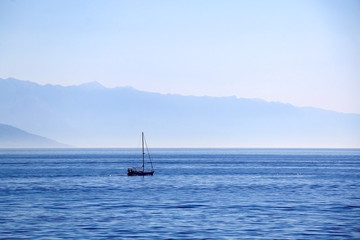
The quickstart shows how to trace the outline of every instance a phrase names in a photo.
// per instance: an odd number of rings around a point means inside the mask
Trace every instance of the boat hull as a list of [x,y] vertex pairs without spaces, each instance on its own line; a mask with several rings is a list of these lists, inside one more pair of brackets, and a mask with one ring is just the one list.
[[153,176],[154,172],[155,171],[142,171],[130,170],[129,168],[127,175],[130,176]]

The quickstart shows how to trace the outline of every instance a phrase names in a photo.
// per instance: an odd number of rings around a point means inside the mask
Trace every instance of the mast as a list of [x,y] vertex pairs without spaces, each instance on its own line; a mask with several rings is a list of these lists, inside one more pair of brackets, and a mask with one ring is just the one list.
[[144,173],[144,154],[145,156],[144,147],[144,134],[142,131],[142,169]]

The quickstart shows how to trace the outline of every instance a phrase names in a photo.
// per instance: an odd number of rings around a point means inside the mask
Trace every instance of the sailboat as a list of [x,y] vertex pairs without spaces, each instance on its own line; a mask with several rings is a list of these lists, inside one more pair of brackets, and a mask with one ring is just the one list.
[[[127,171],[128,171],[127,174],[129,176],[152,176],[154,173],[153,165],[147,145],[144,135],[143,131],[142,133],[142,167],[136,167],[128,168]],[[145,148],[146,146],[147,153],[150,161],[151,169],[152,170],[145,170]]]

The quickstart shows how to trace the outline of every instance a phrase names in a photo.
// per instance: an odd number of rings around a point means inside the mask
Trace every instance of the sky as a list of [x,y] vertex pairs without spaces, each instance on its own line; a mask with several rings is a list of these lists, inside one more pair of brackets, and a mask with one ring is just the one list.
[[131,86],[137,89],[154,92],[201,96],[236,96],[240,98],[256,98],[293,104],[297,106],[309,106],[349,113],[360,113],[360,1],[307,0],[281,1],[260,0],[254,1],[175,0],[171,1],[71,0],[0,0],[0,78],[12,77],[44,84],[75,85],[96,81],[107,87]]

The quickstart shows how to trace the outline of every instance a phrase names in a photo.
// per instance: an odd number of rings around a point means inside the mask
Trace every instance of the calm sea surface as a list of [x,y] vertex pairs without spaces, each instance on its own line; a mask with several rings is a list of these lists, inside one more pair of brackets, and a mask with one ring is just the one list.
[[40,150],[2,150],[0,152],[0,239],[124,239],[128,238],[149,239],[360,239],[360,149],[316,149],[155,149],[151,150],[155,168],[155,175],[144,177],[126,177],[126,168],[140,165],[141,154],[139,149],[82,149]]

